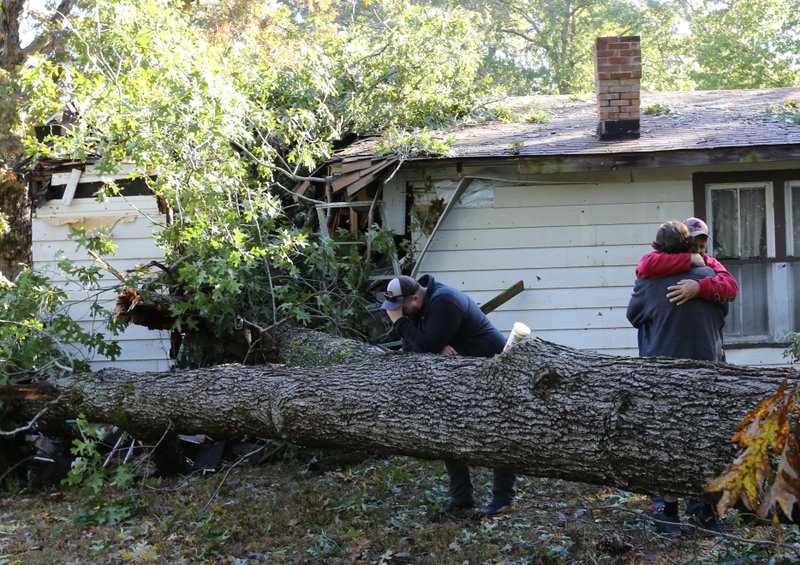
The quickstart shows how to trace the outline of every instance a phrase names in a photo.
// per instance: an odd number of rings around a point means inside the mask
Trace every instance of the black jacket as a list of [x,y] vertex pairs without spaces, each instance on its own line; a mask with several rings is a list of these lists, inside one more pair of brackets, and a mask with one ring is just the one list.
[[392,333],[401,338],[402,350],[419,353],[440,353],[445,346],[449,345],[462,356],[490,357],[503,351],[505,339],[470,297],[456,289],[436,282],[430,274],[419,278],[420,285],[427,288],[419,316],[413,319],[405,316],[401,317],[393,324]]

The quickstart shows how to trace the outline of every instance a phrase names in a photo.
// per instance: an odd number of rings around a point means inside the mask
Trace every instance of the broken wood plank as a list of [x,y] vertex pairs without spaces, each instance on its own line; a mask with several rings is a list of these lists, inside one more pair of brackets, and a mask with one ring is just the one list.
[[372,166],[372,162],[373,162],[371,158],[358,158],[350,161],[346,160],[342,163],[341,168],[341,173],[345,174],[360,170],[367,169]]
[[303,196],[311,184],[310,181],[303,181],[294,189],[294,193],[299,196]]
[[69,206],[73,199],[82,175],[81,169],[74,168],[70,171],[65,190],[61,201],[63,206]]
[[386,168],[396,162],[396,159],[387,159],[380,162],[369,169],[365,170],[361,178],[347,187],[347,192],[348,196],[352,196],[377,178],[378,174]]
[[487,314],[493,311],[524,290],[524,284],[522,280],[520,280],[509,288],[503,291],[495,297],[483,304],[480,308],[483,313]]
[[356,171],[348,174],[344,174],[332,180],[331,185],[332,191],[335,193],[348,186],[354,182],[358,181],[361,177],[363,171]]

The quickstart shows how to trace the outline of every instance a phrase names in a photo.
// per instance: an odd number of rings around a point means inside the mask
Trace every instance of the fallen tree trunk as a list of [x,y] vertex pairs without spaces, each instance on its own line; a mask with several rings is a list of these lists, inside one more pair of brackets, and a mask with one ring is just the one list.
[[[235,365],[167,373],[132,373],[111,369],[52,382],[61,395],[50,406],[48,418],[67,418],[83,412],[90,420],[115,423],[137,435],[162,433],[166,428],[183,433],[205,433],[217,439],[238,436],[281,438],[304,445],[339,446],[437,459],[450,458],[481,466],[509,468],[521,473],[605,485],[643,493],[697,494],[732,461],[736,447],[729,441],[739,420],[760,400],[773,393],[789,371],[670,359],[616,357],[575,350],[536,339],[523,343],[492,359],[401,354],[368,355],[355,362],[320,368],[293,368],[282,365],[244,367]],[[35,413],[42,404],[27,403],[27,413]]]

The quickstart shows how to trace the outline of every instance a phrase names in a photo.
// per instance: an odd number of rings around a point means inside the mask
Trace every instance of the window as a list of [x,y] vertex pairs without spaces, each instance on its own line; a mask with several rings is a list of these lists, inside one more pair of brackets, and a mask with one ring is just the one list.
[[722,262],[739,282],[740,294],[730,305],[726,321],[725,334],[727,343],[758,344],[785,342],[786,333],[800,329],[800,302],[797,289],[800,285],[800,171],[777,171],[764,173],[712,174],[695,175],[695,213],[707,221],[711,235],[709,252]]
[[724,263],[740,284],[740,297],[729,305],[729,313],[726,319],[726,335],[730,337],[748,336],[764,340],[769,336],[768,273],[764,264],[743,262],[764,259],[769,256],[768,249],[774,248],[766,226],[771,223],[772,215],[767,202],[772,200],[772,186],[768,183],[739,183],[735,184],[708,184],[707,189],[710,202],[711,218],[709,226],[712,235],[710,244],[711,254]]

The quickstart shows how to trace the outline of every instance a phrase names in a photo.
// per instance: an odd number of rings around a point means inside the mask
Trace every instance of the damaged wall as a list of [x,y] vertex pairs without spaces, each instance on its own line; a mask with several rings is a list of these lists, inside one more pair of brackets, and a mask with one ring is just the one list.
[[[100,284],[100,291],[84,289],[77,282],[68,280],[57,267],[60,255],[86,267],[95,264],[84,248],[79,248],[67,238],[71,226],[83,226],[88,229],[108,228],[117,248],[115,256],[103,258],[120,273],[153,260],[163,261],[163,255],[154,242],[154,233],[161,228],[155,222],[165,220],[154,195],[113,196],[101,204],[93,198],[76,198],[67,204],[62,200],[49,200],[35,211],[33,219],[33,263],[35,268],[50,275],[56,283],[62,284],[70,296],[69,312],[86,330],[102,331],[102,320],[91,318],[89,309],[94,295],[106,309],[114,310],[117,294],[114,286],[120,282],[110,273],[104,270]],[[169,358],[169,332],[149,330],[145,327],[132,325],[115,338],[120,344],[122,352],[115,362],[100,356],[88,359],[93,370],[111,366],[132,371],[161,371],[169,369],[172,362]]]

